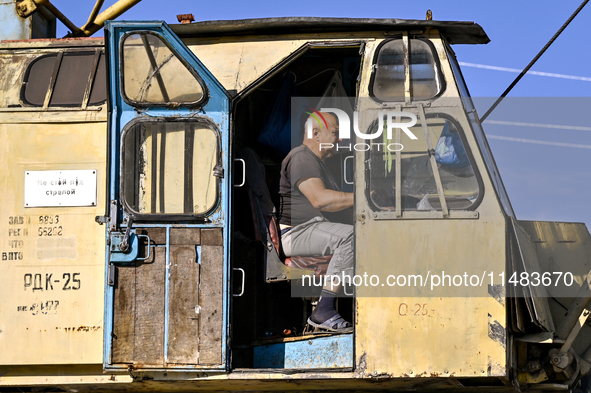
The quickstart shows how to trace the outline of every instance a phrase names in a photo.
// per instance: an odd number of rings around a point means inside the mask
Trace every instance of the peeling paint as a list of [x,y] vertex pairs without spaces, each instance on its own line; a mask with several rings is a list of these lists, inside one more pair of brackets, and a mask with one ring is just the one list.
[[92,332],[97,331],[101,329],[101,326],[81,326],[79,327],[56,327],[56,329],[62,329],[66,332]]
[[506,332],[504,327],[496,320],[495,321],[489,313],[487,318],[489,319],[488,326],[488,336],[493,340],[501,344],[503,348],[506,348]]
[[356,377],[364,377],[367,367],[367,354],[368,353],[364,352],[359,359],[355,372]]
[[505,286],[502,284],[488,285],[488,286],[488,293],[497,301],[502,305],[505,306],[505,302],[506,292]]
[[505,372],[505,368],[498,363],[493,360],[490,356],[488,356],[488,360],[487,373],[488,376],[504,376],[506,371]]

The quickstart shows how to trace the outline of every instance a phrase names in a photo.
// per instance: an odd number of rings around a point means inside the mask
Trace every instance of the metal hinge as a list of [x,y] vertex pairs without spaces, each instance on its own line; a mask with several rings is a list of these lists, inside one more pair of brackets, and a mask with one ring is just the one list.
[[114,264],[110,264],[108,270],[107,284],[110,286],[114,286],[115,284],[116,267]]
[[109,222],[109,217],[107,216],[95,216],[95,222],[101,225],[105,224]]
[[216,165],[213,170],[213,173],[215,177],[222,178],[224,177],[224,170],[222,166],[218,165]]
[[112,232],[116,231],[118,226],[118,205],[117,200],[111,200],[110,204],[109,217],[109,231]]

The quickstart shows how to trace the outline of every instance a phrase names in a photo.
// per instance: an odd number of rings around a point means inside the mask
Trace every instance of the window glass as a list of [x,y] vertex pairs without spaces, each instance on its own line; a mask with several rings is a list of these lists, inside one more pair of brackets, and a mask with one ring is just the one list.
[[[428,117],[427,122],[430,138],[435,151],[435,157],[442,184],[447,207],[451,210],[463,210],[469,208],[477,199],[480,191],[479,185],[461,138],[458,127],[455,122],[443,117]],[[441,210],[441,205],[423,130],[419,121],[415,126],[408,129],[419,139],[413,140],[402,134],[401,167],[401,198],[402,210]],[[383,130],[383,138],[372,140],[372,146],[368,152],[370,161],[370,191],[369,196],[373,205],[379,210],[395,210],[396,189],[396,153],[387,149],[394,141],[387,139],[386,129]],[[393,144],[391,150],[399,148]]]
[[[65,106],[69,107],[82,105],[85,93],[94,64],[95,52],[65,52],[63,56],[59,67],[49,106],[54,107]],[[23,86],[23,101],[29,105],[38,106],[43,106],[58,57],[56,54],[42,56],[31,63],[27,72]],[[89,105],[98,105],[106,100],[106,74],[104,54],[101,53],[97,70],[93,81],[89,82],[93,84],[90,97]]]
[[123,159],[123,191],[126,203],[134,212],[142,214],[188,214],[197,215],[204,214],[214,207],[217,200],[218,182],[214,174],[214,168],[217,164],[218,150],[218,143],[215,131],[200,122],[142,122],[135,125],[124,134]]
[[449,49],[448,56],[451,66],[468,119],[472,127],[476,140],[479,145],[482,156],[490,173],[493,184],[500,198],[502,206],[508,216],[515,216],[505,188],[501,179],[489,146],[486,140],[484,132],[477,117],[474,104],[467,88],[466,84],[455,56]]
[[92,67],[94,63],[94,53],[90,54],[74,54],[64,55],[61,62],[59,71],[56,80],[53,93],[49,105],[52,106],[77,106],[81,105],[89,79]]
[[[375,74],[372,85],[372,94],[381,101],[404,101],[404,62],[403,43],[402,38],[386,42],[380,49],[377,58]],[[415,100],[423,100],[433,98],[442,91],[442,82],[438,66],[431,47],[427,42],[417,39],[409,39],[410,52],[409,56],[411,89],[411,97]]]
[[29,67],[28,74],[25,81],[24,92],[24,101],[35,106],[43,106],[57,57],[57,55],[51,55],[42,57],[34,61]]
[[101,53],[94,80],[91,92],[89,99],[89,105],[96,105],[101,103],[105,101],[107,97],[107,90],[106,69],[105,58],[104,53]]
[[123,84],[124,94],[129,100],[139,103],[192,103],[197,102],[203,98],[203,89],[200,82],[160,38],[152,34],[133,34],[126,37],[122,47],[123,71]]

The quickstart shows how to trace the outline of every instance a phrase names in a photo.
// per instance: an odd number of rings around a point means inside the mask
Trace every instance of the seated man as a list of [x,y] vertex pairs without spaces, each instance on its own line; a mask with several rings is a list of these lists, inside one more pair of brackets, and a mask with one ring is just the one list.
[[282,163],[281,171],[280,192],[282,199],[280,225],[282,236],[282,246],[286,256],[298,255],[305,256],[333,255],[326,273],[327,277],[338,276],[341,281],[334,284],[328,280],[322,290],[320,301],[308,321],[310,325],[329,332],[344,333],[353,331],[352,324],[344,320],[335,308],[336,300],[344,276],[352,277],[354,258],[353,243],[353,226],[329,221],[325,216],[329,212],[338,212],[352,207],[354,202],[353,193],[342,192],[324,164],[326,159],[334,155],[338,141],[338,120],[330,113],[321,113],[324,120],[321,125],[312,117],[312,136],[305,134],[303,144],[291,150]]

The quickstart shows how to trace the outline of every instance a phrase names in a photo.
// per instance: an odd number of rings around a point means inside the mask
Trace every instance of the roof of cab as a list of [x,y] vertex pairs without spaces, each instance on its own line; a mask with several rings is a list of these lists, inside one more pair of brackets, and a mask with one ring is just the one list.
[[437,29],[450,44],[487,44],[490,40],[480,25],[473,22],[454,21],[418,20],[388,19],[351,18],[289,17],[271,18],[249,19],[222,21],[208,21],[186,24],[175,24],[169,25],[175,33],[182,37],[208,37],[217,36],[240,35],[298,34],[307,33],[350,32],[369,31],[402,31],[425,30],[429,28]]

